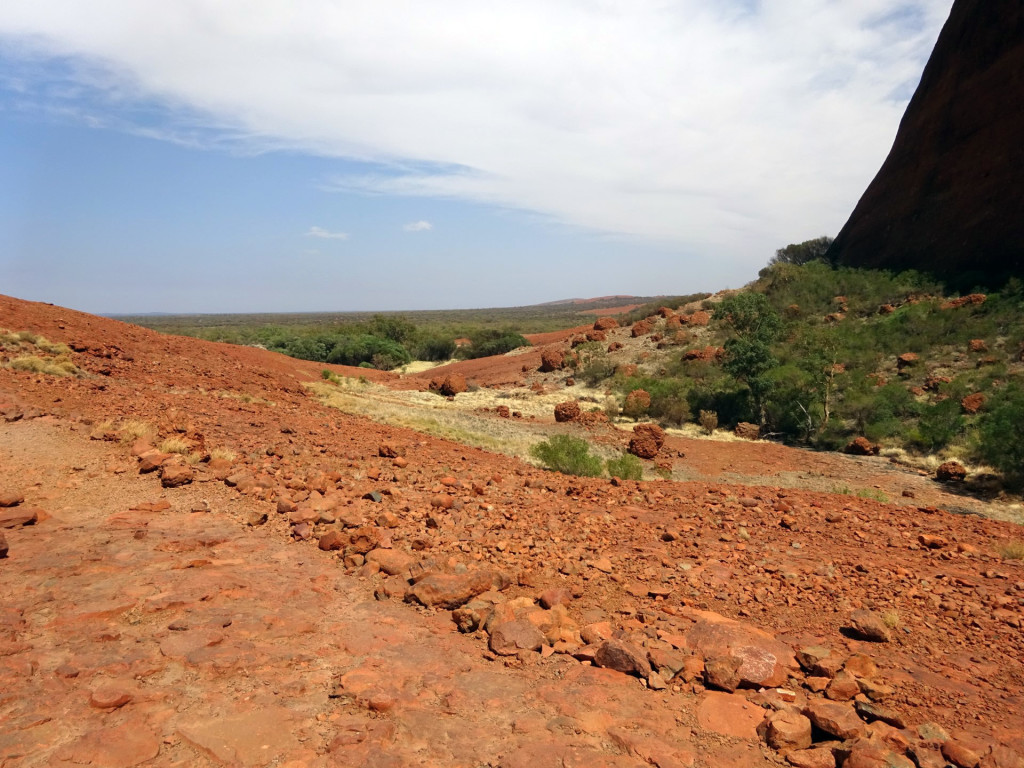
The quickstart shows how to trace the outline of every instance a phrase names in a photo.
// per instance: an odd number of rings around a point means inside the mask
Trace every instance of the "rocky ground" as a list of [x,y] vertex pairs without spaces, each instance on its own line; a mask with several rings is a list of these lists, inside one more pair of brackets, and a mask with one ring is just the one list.
[[[321,367],[265,352],[168,337],[64,309],[0,298],[0,325],[68,343],[86,376],[68,379],[0,368],[0,532],[0,765],[537,766],[958,765],[1021,766],[1024,744],[1024,565],[1004,556],[1023,531],[1011,523],[945,511],[929,480],[873,459],[800,460],[759,443],[729,443],[725,462],[705,440],[690,482],[585,480],[545,472],[506,457],[351,417],[320,405],[302,384],[319,379]],[[792,486],[801,471],[851,486],[894,489],[903,506]]]

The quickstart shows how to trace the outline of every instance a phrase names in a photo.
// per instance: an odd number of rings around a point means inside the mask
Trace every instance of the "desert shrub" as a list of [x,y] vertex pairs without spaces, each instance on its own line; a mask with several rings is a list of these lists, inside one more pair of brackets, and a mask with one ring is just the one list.
[[686,295],[664,297],[631,310],[616,317],[620,325],[631,325],[655,314],[661,307],[678,308],[690,303],[705,299],[712,294],[705,292]]
[[917,427],[911,433],[912,441],[917,445],[927,451],[932,452],[939,450],[950,444],[963,430],[964,422],[959,402],[952,398],[948,398],[924,409],[918,421]]
[[456,351],[456,346],[453,338],[441,335],[430,334],[418,338],[412,345],[411,350],[415,359],[439,362],[451,359]]
[[906,388],[898,382],[893,382],[881,387],[861,386],[848,392],[844,400],[838,407],[839,415],[850,420],[853,425],[853,432],[875,442],[902,434],[907,431],[910,420],[919,416],[921,407]]
[[472,332],[469,336],[471,344],[458,350],[457,354],[461,357],[470,359],[505,354],[516,348],[530,346],[529,341],[520,334],[512,330],[485,329]]
[[589,386],[593,387],[613,376],[615,367],[608,357],[607,352],[603,349],[584,349],[590,346],[585,344],[578,349],[580,362],[576,375],[580,378]]
[[642,480],[643,474],[643,465],[640,459],[628,453],[624,453],[620,457],[613,459],[609,459],[606,463],[606,469],[609,476],[618,478],[624,480]]
[[698,420],[701,427],[705,434],[710,435],[718,428],[718,416],[715,411],[705,410],[700,410]]
[[750,400],[745,389],[728,380],[713,382],[696,386],[690,389],[687,395],[688,408],[692,411],[708,410],[716,412],[720,424],[731,428],[741,421],[750,421],[755,418],[751,406]]
[[590,446],[585,440],[567,435],[556,435],[547,440],[530,447],[530,454],[547,468],[566,474],[590,477],[597,477],[602,474],[603,466],[601,459],[590,453]]
[[993,394],[978,422],[978,451],[982,459],[1006,474],[1019,476],[1024,474],[1024,390],[1017,384],[1013,384]]
[[[625,403],[629,404],[629,393],[642,389],[648,393],[650,400],[649,406],[636,412],[634,418],[645,413],[665,425],[677,426],[688,422],[692,416],[688,396],[690,385],[685,379],[669,376],[659,378],[647,377],[632,377],[623,381],[622,388],[627,397]],[[624,404],[623,413],[630,415],[627,411]]]
[[344,338],[335,344],[325,362],[353,366],[360,366],[365,363],[381,369],[389,369],[406,364],[412,360],[410,354],[402,345],[390,339],[367,334],[361,334]]
[[1001,557],[1005,559],[1020,560],[1024,560],[1024,541],[1015,539],[1006,542],[998,547],[998,551]]

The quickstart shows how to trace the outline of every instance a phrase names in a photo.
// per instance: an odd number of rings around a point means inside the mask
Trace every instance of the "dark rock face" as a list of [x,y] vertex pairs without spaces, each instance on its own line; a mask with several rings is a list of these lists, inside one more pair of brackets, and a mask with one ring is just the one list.
[[1024,275],[1024,102],[1019,97],[1024,91],[1024,4],[1017,0],[956,0],[901,123],[891,152],[831,247],[827,258],[837,263],[868,268],[915,269],[935,273],[962,290],[976,284],[997,285],[1012,275]]

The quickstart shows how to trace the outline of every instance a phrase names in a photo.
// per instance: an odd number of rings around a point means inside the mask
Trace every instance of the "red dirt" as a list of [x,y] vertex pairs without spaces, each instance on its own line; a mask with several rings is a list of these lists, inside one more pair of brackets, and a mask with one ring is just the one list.
[[[796,472],[856,488],[931,483],[879,459],[813,454],[765,443],[668,440],[660,453],[718,482],[610,482],[545,472],[501,456],[347,416],[319,405],[302,387],[325,367],[262,351],[172,337],[51,306],[0,298],[2,325],[82,347],[72,359],[90,375],[76,380],[0,369],[0,491],[43,511],[35,525],[4,530],[10,551],[0,569],[0,766],[239,765],[251,766],[422,765],[768,766],[780,760],[753,732],[766,711],[792,706],[817,714],[827,678],[856,683],[908,728],[857,727],[932,758],[940,742],[924,739],[916,727],[933,720],[950,735],[946,753],[969,749],[1011,766],[1008,749],[1024,755],[1024,566],[998,554],[1022,530],[1013,524],[945,512],[916,497],[922,508],[784,487]],[[141,475],[130,444],[88,439],[104,420],[152,422],[162,437],[185,438],[200,452],[226,446],[239,454],[233,462],[198,462],[192,483],[164,489],[158,471]],[[459,611],[411,607],[409,576],[440,586],[472,582],[479,569],[497,569],[512,582],[502,593],[487,592]],[[757,659],[770,652],[796,703],[771,690],[705,691],[705,683],[753,674],[720,638],[744,638]],[[535,643],[530,625],[542,628],[541,651],[491,652],[485,630],[459,635],[453,616],[467,627],[490,613],[507,642]],[[849,630],[859,608],[889,617],[891,642],[857,640]],[[777,648],[830,647],[813,674],[783,663]],[[459,363],[496,379],[539,349],[523,356]],[[331,530],[346,548],[321,552],[316,539]],[[590,660],[638,674],[647,679],[593,666]],[[601,439],[627,440],[604,427]],[[396,577],[380,572],[400,560]]]

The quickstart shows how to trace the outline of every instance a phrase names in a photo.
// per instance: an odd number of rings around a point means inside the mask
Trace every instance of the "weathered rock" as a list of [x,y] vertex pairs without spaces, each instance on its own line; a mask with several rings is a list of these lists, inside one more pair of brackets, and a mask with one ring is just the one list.
[[9,552],[9,547],[8,543],[4,534],[0,530],[0,559],[3,559],[7,557]]
[[323,551],[334,551],[342,549],[347,542],[347,537],[338,530],[330,530],[320,537],[318,543],[318,548]]
[[19,492],[5,492],[0,494],[0,508],[14,507],[24,502],[24,495]]
[[958,739],[950,739],[941,745],[941,753],[948,761],[959,768],[978,768],[981,761],[981,755],[976,751]]
[[866,437],[857,437],[845,446],[844,453],[863,456],[877,455],[880,451],[880,447],[872,443]]
[[538,651],[545,643],[544,634],[530,622],[524,619],[518,619],[497,624],[490,630],[489,647],[491,651],[499,655],[514,655],[521,651]]
[[748,701],[741,695],[717,692],[705,692],[700,698],[696,713],[698,725],[703,730],[738,739],[754,740],[759,738],[757,729],[763,721],[765,712],[758,706]]
[[26,526],[35,525],[38,521],[41,510],[34,508],[18,507],[20,508],[10,508],[0,511],[0,529],[11,529]]
[[599,331],[606,331],[616,328],[620,325],[614,317],[599,317],[595,322],[592,329]]
[[982,408],[986,401],[986,396],[981,393],[974,393],[961,398],[961,408],[964,413],[971,415],[977,414]]
[[742,439],[751,440],[756,440],[760,438],[760,428],[758,425],[747,422],[739,422],[734,429],[734,434]]
[[130,768],[150,761],[157,757],[160,751],[161,742],[142,718],[133,718],[114,727],[102,728],[89,732],[75,742],[62,749],[57,756],[76,765],[90,765],[105,768]]
[[173,488],[192,483],[194,477],[194,472],[191,467],[185,464],[164,464],[160,469],[161,485],[166,488]]
[[632,326],[631,335],[633,338],[637,338],[652,332],[654,328],[654,322],[649,318],[637,322]]
[[595,655],[594,662],[596,666],[612,669],[627,674],[631,674],[646,679],[651,675],[651,668],[644,654],[630,643],[617,640],[609,639],[600,644]]
[[850,615],[850,627],[857,636],[873,642],[891,642],[891,631],[879,614],[873,611],[860,609],[853,611]]
[[865,733],[866,726],[860,719],[851,705],[822,699],[810,700],[802,713],[810,719],[815,727],[841,740],[845,740],[859,737]]
[[752,626],[711,612],[693,611],[698,619],[694,626],[686,633],[686,642],[689,647],[700,652],[705,659],[732,656],[741,662],[737,671],[740,687],[776,687],[787,683],[790,672],[796,672],[797,663],[791,648],[777,640],[771,634]]
[[955,461],[947,461],[938,467],[935,472],[935,479],[940,482],[964,482],[967,473],[963,465]]
[[398,575],[408,573],[414,561],[412,556],[400,550],[379,548],[368,552],[366,556],[367,562],[376,563],[386,575]]
[[89,702],[92,707],[99,709],[117,709],[129,703],[134,697],[131,692],[121,687],[113,685],[105,685],[96,689],[91,692]]
[[542,351],[541,358],[541,363],[540,370],[543,372],[552,372],[561,369],[564,364],[565,356],[563,352],[556,348],[547,348]]
[[554,415],[556,422],[570,422],[579,418],[581,411],[578,401],[565,401],[556,405],[554,409]]
[[418,603],[425,606],[452,609],[462,606],[474,597],[490,590],[504,590],[510,585],[510,580],[503,573],[493,570],[473,571],[462,574],[431,573],[425,576],[408,590],[405,597],[406,601]]
[[835,757],[831,749],[825,748],[813,748],[791,752],[786,755],[786,761],[796,768],[836,768],[836,762]]
[[445,376],[438,386],[438,391],[442,396],[451,397],[468,390],[468,385],[465,377],[462,374],[454,373]]
[[651,423],[642,423],[634,426],[633,433],[627,451],[640,458],[651,459],[655,458],[658,454],[665,441],[665,433],[658,425]]
[[895,751],[879,740],[867,738],[857,739],[851,746],[850,744],[848,757],[843,764],[844,768],[916,768],[913,762],[903,755]]
[[812,742],[812,729],[811,722],[806,716],[791,710],[781,710],[775,712],[765,719],[759,730],[765,742],[774,749],[781,751],[803,750],[809,748]]
[[859,684],[852,674],[841,669],[834,677],[826,689],[825,694],[827,698],[837,701],[850,701],[861,692]]

